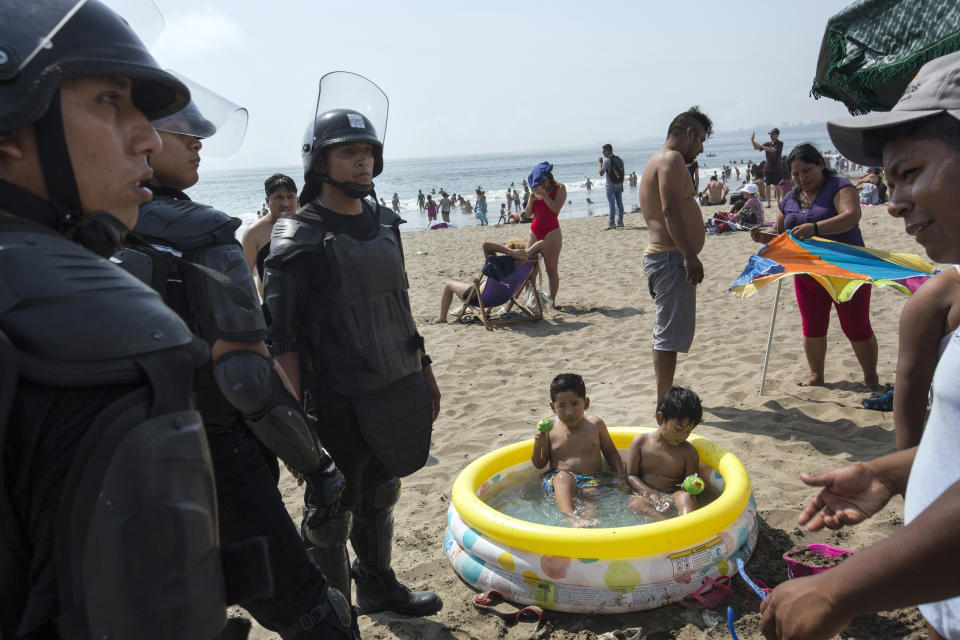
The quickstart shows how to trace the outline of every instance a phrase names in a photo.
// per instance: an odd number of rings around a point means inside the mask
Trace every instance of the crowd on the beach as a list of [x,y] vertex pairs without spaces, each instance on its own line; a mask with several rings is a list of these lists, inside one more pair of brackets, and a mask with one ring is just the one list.
[[[401,479],[425,467],[443,397],[410,306],[397,194],[377,202],[373,180],[384,171],[385,107],[350,106],[351,86],[370,96],[384,93],[370,80],[349,72],[328,73],[320,82],[317,108],[302,144],[303,183],[278,172],[264,179],[264,215],[235,240],[240,221],[184,193],[198,182],[203,145],[232,132],[213,112],[239,112],[228,99],[159,66],[126,21],[100,1],[0,5],[0,85],[0,263],[8,281],[0,290],[0,435],[0,587],[0,636],[12,638],[244,638],[250,623],[226,614],[238,603],[264,627],[286,639],[360,638],[358,616],[384,612],[424,618],[442,610],[440,594],[408,589],[393,569],[394,510],[401,498]],[[790,580],[774,588],[761,603],[761,633],[771,639],[832,638],[859,615],[918,604],[933,638],[960,639],[960,591],[955,521],[960,515],[960,391],[960,269],[951,267],[929,278],[903,310],[893,408],[897,452],[800,479],[819,491],[797,518],[810,530],[861,525],[897,495],[904,496],[904,528],[825,573]],[[549,385],[551,415],[536,426],[530,458],[547,497],[574,527],[597,526],[592,495],[605,464],[628,498],[628,510],[649,521],[696,512],[704,486],[697,451],[687,440],[704,415],[697,392],[674,384],[678,354],[690,352],[695,338],[697,289],[709,267],[700,260],[707,233],[697,198],[723,205],[738,166],[727,165],[700,189],[697,161],[714,123],[696,106],[670,120],[665,141],[637,177],[605,143],[597,160],[608,203],[607,231],[624,228],[623,183],[636,186],[648,236],[642,263],[654,309],[652,356],[657,429],[635,437],[622,458],[602,418],[590,414],[586,383],[579,374],[561,373]],[[828,122],[829,135],[842,156],[833,167],[811,143],[795,144],[786,155],[776,127],[752,147],[765,158],[749,168],[732,209],[712,223],[745,226],[756,243],[820,238],[864,248],[861,206],[882,202],[935,262],[960,263],[960,52],[925,63],[892,111]],[[563,237],[559,220],[568,192],[547,161],[537,164],[501,207],[498,223],[530,223],[527,238],[482,243],[483,279],[443,284],[439,322],[445,322],[454,297],[485,308],[491,289],[506,288],[506,304],[540,308],[543,299],[557,314]],[[877,342],[870,323],[870,287],[838,303],[813,277],[794,278],[808,370],[799,386],[824,385],[829,318],[834,308],[869,389],[879,389]],[[418,194],[418,206],[432,223],[449,223],[454,206],[490,221],[485,190],[479,185],[471,199],[441,190]],[[300,526],[291,519],[278,488],[282,463],[304,490]],[[838,172],[857,168],[870,168],[855,184]],[[541,267],[548,281],[546,293],[534,285]],[[525,286],[536,304],[517,298]]]

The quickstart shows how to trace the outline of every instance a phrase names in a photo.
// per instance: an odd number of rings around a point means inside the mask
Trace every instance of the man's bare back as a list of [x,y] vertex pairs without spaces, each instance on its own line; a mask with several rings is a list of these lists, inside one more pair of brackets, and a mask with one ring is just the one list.
[[[641,210],[648,227],[650,248],[657,252],[677,249],[684,253],[685,247],[695,256],[703,249],[705,235],[700,210],[694,199],[694,186],[681,153],[665,146],[658,150],[646,165],[640,185],[640,200]],[[665,208],[670,220],[669,226],[664,213]],[[674,238],[670,231],[684,238]]]

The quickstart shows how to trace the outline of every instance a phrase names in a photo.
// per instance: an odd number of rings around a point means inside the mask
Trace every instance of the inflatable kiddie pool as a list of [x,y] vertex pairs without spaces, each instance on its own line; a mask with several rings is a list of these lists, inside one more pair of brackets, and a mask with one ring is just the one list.
[[[515,603],[535,604],[548,609],[578,613],[610,613],[644,610],[676,602],[700,588],[707,576],[714,578],[735,573],[737,556],[747,562],[756,544],[758,526],[749,478],[741,462],[729,451],[707,439],[692,434],[690,441],[699,452],[702,477],[720,496],[692,513],[660,522],[623,527],[582,529],[541,525],[507,516],[487,505],[480,497],[498,483],[511,483],[530,476],[533,439],[489,452],[466,467],[454,483],[444,542],[444,550],[458,576],[480,591],[495,589]],[[622,454],[636,435],[651,428],[621,427],[609,429],[615,444]]]

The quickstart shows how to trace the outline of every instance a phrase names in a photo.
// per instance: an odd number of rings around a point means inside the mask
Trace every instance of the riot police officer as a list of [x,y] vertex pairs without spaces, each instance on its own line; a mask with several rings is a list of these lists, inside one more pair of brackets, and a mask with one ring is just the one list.
[[191,102],[183,110],[153,122],[164,145],[150,155],[152,200],[140,206],[140,217],[127,239],[128,248],[117,256],[120,264],[149,283],[210,347],[211,359],[198,368],[194,387],[197,408],[202,415],[215,473],[221,539],[225,545],[262,535],[268,542],[274,596],[241,603],[261,625],[286,638],[360,638],[349,601],[334,588],[328,588],[319,570],[309,560],[257,440],[306,480],[309,497],[324,501],[312,510],[314,519],[324,519],[326,505],[335,504],[345,482],[317,438],[316,433],[263,344],[266,328],[252,276],[235,236],[240,220],[192,200],[183,191],[197,183],[201,149],[209,142],[212,155],[230,156],[239,146],[246,128],[246,110],[179,75],[191,90]]
[[[320,437],[348,481],[337,512],[325,521],[301,524],[310,555],[334,584],[348,594],[352,576],[356,584],[356,603],[362,614],[389,610],[409,616],[432,615],[443,606],[438,595],[429,591],[413,593],[398,581],[391,566],[394,506],[400,495],[400,478],[421,468],[427,459],[433,420],[438,413],[440,396],[410,310],[399,229],[402,220],[392,211],[366,198],[373,192],[373,178],[383,170],[383,146],[373,119],[385,130],[386,96],[364,77],[340,72],[323,77],[316,113],[307,130],[303,148],[305,183],[298,212],[281,216],[274,228],[265,276],[264,297],[272,318],[268,332],[272,351],[297,386],[301,384],[308,413],[317,417]],[[346,546],[349,537],[357,560],[350,567]],[[365,114],[351,104],[370,106]]]
[[152,175],[146,157],[161,145],[148,120],[181,109],[190,97],[184,84],[159,68],[127,23],[97,0],[33,0],[29,3],[0,2],[0,274],[0,444],[0,637],[146,638],[217,637],[226,622],[226,591],[219,555],[213,477],[199,415],[191,410],[190,391],[196,344],[184,323],[164,305],[156,293],[105,259],[136,219],[138,206],[151,197],[143,183]]

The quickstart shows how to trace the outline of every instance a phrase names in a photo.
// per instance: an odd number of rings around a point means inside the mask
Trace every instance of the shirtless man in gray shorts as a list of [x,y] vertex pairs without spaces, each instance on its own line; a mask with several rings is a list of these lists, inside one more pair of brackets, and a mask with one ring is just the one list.
[[653,342],[653,360],[657,386],[657,402],[673,384],[677,352],[687,352],[692,343],[695,329],[696,287],[703,279],[703,266],[697,256],[703,247],[705,235],[701,214],[695,199],[695,189],[686,165],[694,161],[703,150],[703,143],[712,132],[712,121],[695,106],[675,118],[670,124],[666,141],[646,165],[640,185],[640,199],[641,209],[649,230],[649,243],[644,256],[644,269],[650,292],[654,299],[656,313]]

